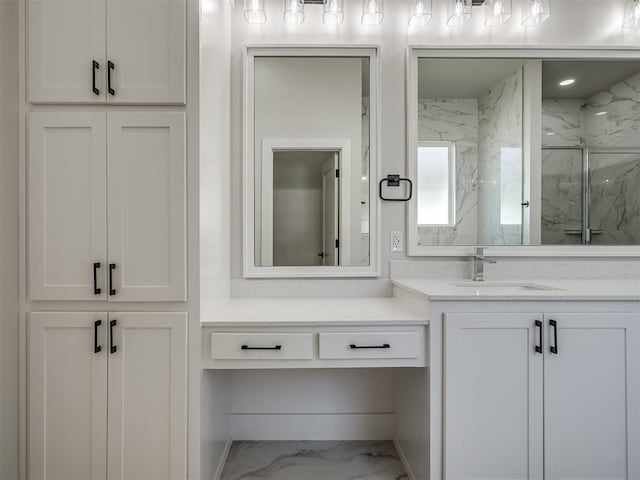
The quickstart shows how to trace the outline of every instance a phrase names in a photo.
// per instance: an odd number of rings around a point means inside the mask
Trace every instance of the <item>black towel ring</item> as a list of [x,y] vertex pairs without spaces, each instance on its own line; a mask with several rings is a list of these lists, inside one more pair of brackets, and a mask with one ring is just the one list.
[[[384,178],[379,182],[379,196],[381,200],[386,201],[405,202],[409,201],[412,197],[413,189],[413,184],[411,180],[407,178],[402,178],[397,174],[391,174]],[[409,192],[407,198],[388,198],[384,197],[382,192],[384,183],[387,183],[387,187],[399,187],[402,182],[406,182],[409,186]]]

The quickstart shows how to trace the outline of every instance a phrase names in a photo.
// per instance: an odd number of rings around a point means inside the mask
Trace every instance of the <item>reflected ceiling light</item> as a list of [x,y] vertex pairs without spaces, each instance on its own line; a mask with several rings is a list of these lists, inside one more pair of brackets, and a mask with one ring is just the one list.
[[524,19],[522,23],[523,26],[534,26],[542,24],[550,18],[550,0],[524,0]]
[[485,0],[486,9],[485,26],[497,26],[505,24],[511,18],[512,10],[512,0]]
[[573,78],[568,78],[559,82],[559,85],[563,87],[568,86],[569,86],[575,83],[576,80]]
[[452,26],[461,26],[467,23],[471,19],[472,13],[472,0],[448,0],[447,9],[447,25]]
[[640,0],[625,0],[624,14],[623,27],[630,28],[640,28]]
[[427,25],[431,19],[432,15],[432,0],[415,0],[412,8],[410,14],[409,22],[409,26],[414,26],[419,27]]
[[608,112],[604,111],[601,111],[594,114],[596,116],[602,116],[607,115]]
[[363,12],[361,21],[363,25],[377,25],[382,23],[384,15],[383,10],[383,0],[363,0]]
[[267,17],[264,6],[264,0],[244,0],[244,17],[247,23],[254,24],[263,24],[267,22]]
[[305,16],[304,11],[304,4],[303,0],[284,0],[284,22],[288,24],[303,24]]
[[326,24],[333,25],[342,24],[344,19],[344,0],[326,0],[324,4],[323,17],[323,23]]

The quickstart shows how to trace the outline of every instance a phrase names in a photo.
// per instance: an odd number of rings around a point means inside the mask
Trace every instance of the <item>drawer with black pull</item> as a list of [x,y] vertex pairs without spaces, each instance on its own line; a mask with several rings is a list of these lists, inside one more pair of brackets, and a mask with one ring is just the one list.
[[311,360],[314,354],[312,333],[270,333],[212,332],[211,337],[211,358],[215,360]]
[[346,332],[319,332],[319,358],[329,360],[364,359],[411,359],[418,358],[421,354],[420,344],[422,337],[419,330],[408,330],[403,331],[384,331],[366,332],[360,331]]

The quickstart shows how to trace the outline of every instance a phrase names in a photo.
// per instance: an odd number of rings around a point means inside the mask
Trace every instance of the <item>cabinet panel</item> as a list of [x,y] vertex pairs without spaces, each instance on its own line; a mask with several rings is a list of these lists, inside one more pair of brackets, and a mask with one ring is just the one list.
[[110,321],[116,320],[114,344],[117,350],[109,356],[109,453],[108,464],[110,480],[134,479],[141,480],[154,480],[159,479],[182,480],[186,477],[186,433],[187,397],[186,313],[110,313]]
[[[106,49],[106,0],[28,0],[28,94],[30,102],[58,102],[105,103],[104,81],[106,68],[104,61]],[[99,68],[96,72],[96,86],[100,93],[96,95],[92,89],[92,60],[99,62]]]
[[[61,113],[32,113],[30,117],[28,162],[29,274],[30,295],[33,300],[89,300],[106,298],[105,275],[107,264],[106,199],[106,156],[105,113]],[[94,262],[100,262],[100,268],[96,270],[99,294],[94,293]]]
[[108,179],[109,263],[116,266],[113,273],[115,294],[109,298],[115,301],[149,301],[186,300],[186,185],[185,115],[178,112],[144,113],[108,113]]
[[[56,480],[106,480],[107,406],[107,353],[104,343],[106,339],[106,314],[88,313],[31,313],[29,328],[29,401],[28,405],[29,433],[29,478]],[[94,353],[94,323],[97,319],[102,321],[99,338],[102,348],[98,353]]]
[[185,103],[186,0],[107,0],[107,59],[114,63],[111,82],[116,94],[108,96],[108,103]]
[[535,351],[541,331],[534,323],[542,318],[539,314],[446,314],[445,319],[445,366],[445,478],[453,480],[476,478],[507,479],[542,479],[542,452],[543,396],[542,381],[543,355]]
[[638,437],[640,430],[640,332],[638,315],[610,314],[545,314],[551,346],[555,345],[553,327],[548,325],[550,320],[557,321],[557,354],[546,350],[544,375],[545,401],[545,479],[550,480],[578,480],[587,478],[618,479],[640,479],[640,445]]

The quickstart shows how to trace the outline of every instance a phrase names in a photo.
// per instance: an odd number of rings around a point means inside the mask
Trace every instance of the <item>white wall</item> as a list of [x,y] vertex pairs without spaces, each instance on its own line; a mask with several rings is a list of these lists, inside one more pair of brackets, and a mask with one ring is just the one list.
[[[282,2],[278,0],[265,0],[269,21],[263,25],[248,25],[243,18],[241,1],[232,13],[232,135],[231,139],[232,211],[232,278],[242,278],[242,210],[241,157],[242,46],[248,44],[309,44],[313,43],[350,45],[359,44],[381,44],[381,143],[382,175],[405,172],[406,147],[405,142],[405,79],[406,49],[410,45],[447,46],[495,46],[612,47],[638,47],[640,43],[640,32],[622,28],[622,0],[554,0],[551,20],[539,27],[526,29],[520,26],[521,14],[516,7],[520,2],[514,1],[515,18],[509,24],[499,27],[484,27],[482,15],[477,15],[463,28],[450,28],[445,25],[445,3],[441,0],[434,0],[434,18],[425,29],[409,28],[406,23],[410,0],[396,0],[386,3],[385,18],[382,26],[363,26],[360,22],[361,1],[349,0],[345,3],[345,23],[339,27],[326,26],[321,23],[321,7],[306,6],[306,22],[299,26],[287,26],[282,23]],[[400,203],[382,203],[382,277],[389,276],[389,259],[406,260],[404,253],[389,253],[389,232],[405,229],[405,206]],[[411,262],[428,262],[430,259],[412,259]],[[584,261],[576,260],[576,272]],[[525,262],[533,265],[535,260]]]
[[18,2],[14,0],[2,0],[0,4],[0,479],[11,480],[18,478],[18,407],[19,403],[18,372],[18,335],[19,316],[18,309]]

